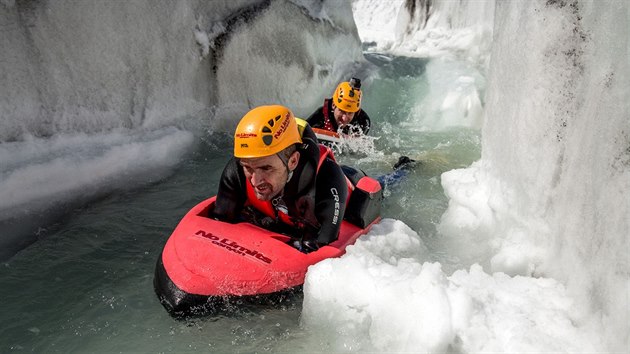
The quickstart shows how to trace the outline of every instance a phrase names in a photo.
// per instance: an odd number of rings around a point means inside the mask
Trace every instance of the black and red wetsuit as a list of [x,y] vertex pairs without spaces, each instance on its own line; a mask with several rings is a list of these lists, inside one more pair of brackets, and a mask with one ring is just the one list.
[[[320,160],[320,147],[312,130],[307,124],[302,135],[303,144],[299,149],[300,159],[291,179],[286,185],[281,197],[265,202],[257,200],[252,194],[248,195],[249,182],[246,178],[243,169],[236,158],[232,158],[225,167],[220,181],[214,210],[211,215],[220,220],[231,222],[243,221],[243,211],[252,207],[265,216],[269,224],[264,226],[275,231],[288,233],[295,237],[314,240],[321,244],[327,244],[337,239],[343,219],[348,197],[348,183],[341,168],[331,157],[323,156]],[[286,206],[288,217],[279,211],[276,205]]]
[[[329,130],[329,131],[338,132],[339,127],[335,119],[332,104],[332,99],[326,99],[322,107],[319,108],[307,118],[307,121],[312,127]],[[355,114],[351,122],[343,128],[341,132],[345,134],[350,134],[359,132],[366,136],[372,124],[368,115],[363,109],[359,109]]]

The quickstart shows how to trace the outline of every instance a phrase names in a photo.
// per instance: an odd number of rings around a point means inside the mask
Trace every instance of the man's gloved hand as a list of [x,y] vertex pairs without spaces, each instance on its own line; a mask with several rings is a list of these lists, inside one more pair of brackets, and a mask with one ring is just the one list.
[[246,222],[265,228],[268,228],[272,226],[274,222],[272,218],[267,216],[261,212],[250,206],[243,208],[241,215],[241,219]]
[[314,240],[295,240],[291,242],[292,246],[297,249],[301,252],[306,254],[317,250],[322,246],[316,241]]

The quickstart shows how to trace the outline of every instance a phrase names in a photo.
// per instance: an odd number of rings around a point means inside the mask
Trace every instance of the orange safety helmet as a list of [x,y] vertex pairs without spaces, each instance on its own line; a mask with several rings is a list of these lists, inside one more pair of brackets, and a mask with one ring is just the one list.
[[286,107],[279,105],[269,105],[256,107],[243,116],[236,129],[234,136],[234,156],[238,158],[253,158],[269,156],[275,154],[296,143],[302,143],[301,137],[296,120],[292,112]]
[[356,112],[360,109],[361,97],[361,91],[359,87],[354,86],[349,82],[341,82],[337,87],[333,95],[333,102],[335,106],[344,111],[351,112]]

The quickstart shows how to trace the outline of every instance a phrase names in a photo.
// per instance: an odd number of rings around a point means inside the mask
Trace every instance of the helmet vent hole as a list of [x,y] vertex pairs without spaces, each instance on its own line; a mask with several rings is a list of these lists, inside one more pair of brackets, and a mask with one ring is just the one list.
[[272,131],[268,126],[264,126],[262,129],[262,132],[265,133],[271,133]]
[[264,135],[262,138],[264,144],[268,146],[271,145],[273,138],[273,136],[271,135]]

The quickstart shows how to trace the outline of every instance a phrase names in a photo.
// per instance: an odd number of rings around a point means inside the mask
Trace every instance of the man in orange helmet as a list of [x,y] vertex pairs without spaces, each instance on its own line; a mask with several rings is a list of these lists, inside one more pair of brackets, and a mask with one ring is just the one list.
[[234,137],[234,157],[227,164],[222,174],[212,216],[220,220],[230,222],[249,221],[269,229],[291,235],[295,238],[294,247],[306,253],[314,250],[337,239],[343,218],[348,196],[346,177],[328,149],[321,157],[315,134],[306,122],[296,118],[288,108],[277,105],[255,107],[243,117],[237,126]]
[[359,134],[366,135],[369,131],[371,123],[368,115],[361,107],[361,81],[356,78],[352,78],[347,82],[341,82],[337,87],[333,94],[332,98],[325,99],[323,106],[319,108],[307,118],[308,123],[314,128],[323,129],[337,133],[342,133],[348,135]]

